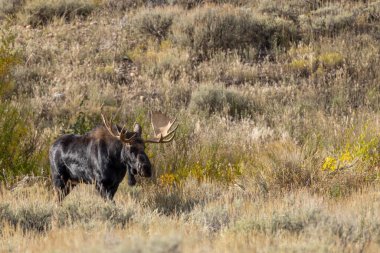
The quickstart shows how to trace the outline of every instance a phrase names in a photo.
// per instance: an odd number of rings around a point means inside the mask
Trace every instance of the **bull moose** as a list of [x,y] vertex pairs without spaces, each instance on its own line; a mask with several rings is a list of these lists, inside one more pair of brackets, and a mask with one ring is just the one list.
[[128,184],[132,186],[136,184],[135,176],[138,175],[142,177],[151,177],[152,173],[152,167],[148,157],[144,151],[146,143],[167,143],[174,139],[178,124],[173,128],[175,120],[171,120],[164,114],[160,112],[155,112],[150,114],[152,126],[154,131],[154,138],[143,139],[142,134],[142,127],[136,122],[133,131],[128,131],[125,124],[123,127],[117,125],[113,125],[112,121],[107,121],[103,114],[101,114],[104,125],[95,128],[89,132],[83,135],[68,134],[60,137],[52,144],[49,154],[53,186],[58,196],[58,202],[62,201],[65,196],[67,196],[72,188],[79,183],[94,183],[97,190],[104,199],[112,200],[123,178],[128,174]]

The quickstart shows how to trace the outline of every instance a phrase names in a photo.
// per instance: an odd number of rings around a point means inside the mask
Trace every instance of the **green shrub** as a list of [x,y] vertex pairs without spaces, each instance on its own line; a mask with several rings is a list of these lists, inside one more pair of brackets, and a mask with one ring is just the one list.
[[212,114],[226,114],[233,117],[238,118],[246,116],[256,112],[260,112],[260,107],[251,99],[246,95],[238,91],[221,88],[202,86],[198,90],[193,92],[191,99],[190,105],[190,109],[195,112],[204,112],[209,115]]
[[277,18],[262,17],[248,9],[233,9],[226,7],[206,7],[189,12],[186,16],[181,16],[177,26],[173,28],[175,40],[182,45],[191,49],[192,54],[201,60],[210,58],[213,54],[219,50],[226,51],[237,50],[241,55],[252,46],[262,53],[277,47],[287,47],[297,36],[297,32],[295,26],[292,22]]
[[76,115],[72,115],[74,116],[67,122],[63,122],[64,126],[64,130],[63,130],[62,134],[84,134],[88,132],[92,129],[98,124],[99,120],[99,115],[92,115],[86,114],[82,111],[79,111]]
[[12,72],[14,68],[20,61],[18,53],[13,50],[12,45],[15,37],[4,30],[0,30],[1,39],[0,40],[0,99],[7,97],[9,93],[13,90],[13,85]]
[[96,0],[51,0],[45,1],[41,0],[37,0],[28,3],[25,7],[25,10],[28,16],[27,22],[34,27],[41,25],[45,25],[50,22],[55,18],[62,18],[68,21],[73,19],[76,17],[86,17],[92,13],[97,6]]
[[0,103],[0,113],[2,116],[0,120],[0,127],[2,130],[0,133],[0,162],[1,166],[0,177],[0,181],[4,181],[9,183],[17,178],[17,176],[28,174],[38,175],[42,173],[40,166],[42,162],[46,159],[45,157],[47,150],[44,149],[42,141],[34,130],[33,117],[29,110],[23,107],[17,107],[4,103]]
[[1,116],[0,121],[0,180],[7,184],[14,180],[17,176],[30,173],[37,174],[41,173],[39,166],[43,158],[44,151],[40,141],[34,128],[33,116],[30,110],[24,105],[19,105],[12,103],[9,99],[12,93],[13,87],[13,79],[12,72],[19,61],[18,53],[12,49],[12,42],[14,38],[10,35],[5,35],[0,42],[0,112]]

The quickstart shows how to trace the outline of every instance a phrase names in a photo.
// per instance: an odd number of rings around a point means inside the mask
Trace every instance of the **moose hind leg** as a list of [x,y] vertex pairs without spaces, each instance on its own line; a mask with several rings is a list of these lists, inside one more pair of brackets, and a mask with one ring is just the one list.
[[57,200],[59,203],[63,201],[63,200],[70,192],[73,187],[70,183],[61,176],[56,176],[58,177],[53,178],[53,186],[56,194]]

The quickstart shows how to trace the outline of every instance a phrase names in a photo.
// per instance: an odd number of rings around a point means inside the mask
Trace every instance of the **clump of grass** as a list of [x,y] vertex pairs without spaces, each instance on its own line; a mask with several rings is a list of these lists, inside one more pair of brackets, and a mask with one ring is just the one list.
[[190,196],[186,196],[184,191],[180,188],[172,187],[166,187],[169,185],[165,185],[165,188],[155,192],[153,195],[149,194],[144,201],[143,205],[148,207],[153,210],[157,210],[160,213],[166,215],[170,215],[190,212],[199,201],[199,200]]
[[4,203],[0,205],[0,222],[9,224],[13,226],[20,226],[23,231],[33,231],[42,232],[50,229],[53,216],[53,210],[52,206],[48,204],[36,203],[30,203],[26,205],[21,205],[13,209],[9,203]]
[[[177,47],[169,40],[161,40],[158,44],[151,41],[143,45],[139,45],[129,52],[128,54],[131,58],[137,64],[141,66],[141,70],[148,76],[152,78],[163,78],[163,87],[167,81],[171,83],[174,81],[178,82],[181,78],[186,77],[186,73],[188,72],[188,56],[186,51],[182,50]],[[179,87],[182,89],[187,89],[182,85]],[[170,92],[170,88],[166,90]]]
[[45,25],[50,22],[55,18],[62,18],[68,21],[72,20],[76,17],[87,17],[96,9],[97,5],[96,1],[92,0],[82,0],[78,1],[74,0],[50,0],[46,1],[36,0],[27,3],[24,8],[27,16],[28,16],[27,21],[31,26],[36,27],[36,26]]
[[340,53],[336,52],[327,52],[320,55],[319,55],[317,59],[322,66],[324,68],[328,70],[337,68],[343,65],[344,61],[344,59],[342,55]]
[[57,210],[57,222],[59,226],[80,224],[85,225],[92,226],[91,222],[94,221],[108,222],[112,225],[123,227],[131,220],[134,214],[134,211],[130,209],[124,209],[117,206],[113,203],[105,202],[101,199],[88,200],[90,199],[85,200],[73,197],[74,198],[69,198],[64,201],[61,208]]
[[230,222],[230,215],[227,209],[218,203],[212,203],[205,206],[198,206],[188,215],[185,217],[191,222],[197,224],[204,228],[207,231],[215,233],[227,228]]
[[261,183],[266,185],[266,188],[288,189],[309,186],[313,184],[313,175],[315,175],[313,167],[308,165],[310,159],[315,162],[314,154],[305,152],[302,148],[289,141],[284,140],[270,143],[270,144],[264,146],[265,152],[263,152],[252,161],[257,169],[252,171],[254,177],[263,180]]
[[38,205],[31,207],[28,206],[19,208],[16,213],[16,219],[18,224],[25,230],[30,230],[43,231],[47,230],[51,228],[51,223],[53,214],[53,210],[51,205],[42,205],[38,204]]
[[255,231],[266,234],[277,234],[286,231],[286,232],[298,234],[311,227],[316,227],[320,222],[324,222],[328,215],[324,213],[323,205],[321,207],[321,199],[306,193],[307,194],[297,195],[290,194],[285,196],[280,205],[276,206],[274,210],[270,213],[264,212],[261,210],[257,210],[257,215],[249,214],[239,218],[232,229],[236,231]]
[[217,114],[224,115],[228,115],[234,118],[239,118],[254,114],[255,113],[260,112],[260,105],[254,102],[254,98],[248,96],[238,91],[222,88],[206,86],[201,86],[197,91],[193,92],[191,99],[190,105],[190,109],[194,112],[203,112],[208,115]]

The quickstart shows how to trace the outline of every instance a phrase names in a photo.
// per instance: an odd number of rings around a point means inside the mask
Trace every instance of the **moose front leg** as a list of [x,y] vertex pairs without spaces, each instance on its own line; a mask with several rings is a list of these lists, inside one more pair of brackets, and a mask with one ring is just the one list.
[[134,175],[133,174],[131,170],[131,167],[129,166],[127,166],[128,181],[128,185],[133,186],[136,184],[136,180]]
[[108,200],[114,201],[113,200],[113,198],[118,188],[118,184],[112,185],[108,185],[100,183],[96,183],[95,186],[97,190],[103,199]]

